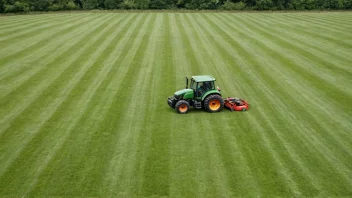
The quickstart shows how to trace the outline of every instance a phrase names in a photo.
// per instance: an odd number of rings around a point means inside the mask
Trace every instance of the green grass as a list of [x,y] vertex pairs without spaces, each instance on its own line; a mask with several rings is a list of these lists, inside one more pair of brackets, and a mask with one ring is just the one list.
[[[261,196],[272,197],[352,196],[352,13],[347,12],[302,13],[74,13],[10,16],[0,16],[0,196],[21,196],[142,197],[232,197],[236,196],[253,197]],[[185,86],[185,76],[208,74],[216,78],[224,97],[231,96],[243,98],[251,104],[249,112],[231,112],[227,110],[213,114],[193,109],[186,115],[178,114],[166,104],[166,98]]]

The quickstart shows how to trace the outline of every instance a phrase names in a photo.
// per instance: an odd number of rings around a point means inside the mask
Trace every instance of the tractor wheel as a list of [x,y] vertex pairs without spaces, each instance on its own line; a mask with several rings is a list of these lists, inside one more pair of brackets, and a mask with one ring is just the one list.
[[189,103],[185,100],[181,100],[177,102],[175,106],[176,111],[181,114],[183,114],[187,113],[190,107]]
[[222,99],[220,95],[209,95],[204,101],[204,105],[205,109],[209,112],[219,112],[223,109],[224,105],[224,100]]

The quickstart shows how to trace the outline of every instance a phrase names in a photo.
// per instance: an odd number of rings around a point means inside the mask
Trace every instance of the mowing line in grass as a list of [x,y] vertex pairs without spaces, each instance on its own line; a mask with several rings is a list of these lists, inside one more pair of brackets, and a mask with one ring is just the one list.
[[[62,105],[62,104],[65,100],[70,92],[71,91],[66,89],[68,88],[72,90],[73,87],[72,84],[68,84],[69,86],[65,89],[63,89],[61,93],[64,94],[64,97],[58,97],[58,100],[52,102],[48,107],[51,107],[51,105],[55,105],[57,107],[53,108],[52,107],[53,110],[48,112],[40,112],[43,113],[49,113],[48,119],[52,119],[53,114],[56,113],[57,113],[58,107]],[[78,75],[81,73],[77,73],[72,79],[77,82],[76,81],[80,79]],[[72,66],[68,68],[74,69],[78,69],[80,67],[71,67],[76,64],[69,64],[70,63],[69,61],[67,65]],[[52,82],[59,83],[66,82],[58,79],[60,78],[57,78],[56,81],[54,81]],[[81,44],[81,52],[83,53],[86,49],[83,44],[82,46]],[[36,127],[33,126],[34,129],[40,129],[42,130],[43,129],[40,125]],[[65,70],[65,72],[59,77],[63,77],[67,78],[67,76],[66,75],[62,75],[67,71],[69,71],[70,70]],[[41,124],[47,124],[49,123],[38,122],[40,123],[36,122],[34,123]],[[98,42],[99,42],[99,40],[93,39],[93,41]],[[80,56],[72,56],[77,59]],[[21,125],[11,125],[14,126],[21,127]],[[20,148],[25,148],[23,147],[28,145],[26,144],[25,144]],[[87,48],[89,45],[89,41],[86,45]],[[36,132],[32,134],[34,135],[38,135]],[[84,40],[82,40],[82,42],[87,42]],[[39,118],[42,118],[43,114],[42,116],[39,116]],[[71,61],[74,61],[74,59],[71,59]],[[77,83],[73,82],[71,83],[75,84]],[[47,91],[52,91],[53,89],[49,90]],[[31,139],[28,139],[28,141],[31,141]],[[95,30],[99,30],[97,29],[92,29]],[[101,37],[102,39],[105,37]],[[86,38],[89,39],[89,38],[90,37]],[[79,51],[76,52],[79,53]],[[40,96],[39,94],[38,98]],[[95,37],[98,38],[100,37]],[[43,94],[45,93],[44,91]],[[36,102],[38,101],[33,101]],[[9,130],[12,131],[14,130]]]
[[[69,94],[69,98],[78,98],[75,100],[67,100],[71,102],[64,102],[64,106],[68,107],[68,113],[67,117],[70,120],[63,118],[62,121],[67,126],[60,128],[66,132],[57,139],[56,144],[52,146],[50,145],[48,150],[51,150],[44,158],[44,163],[41,164],[37,170],[35,176],[32,181],[30,185],[24,194],[25,195],[30,192],[37,182],[40,175],[60,149],[61,149],[67,138],[70,137],[73,130],[78,124],[81,118],[85,116],[95,92],[100,85],[104,78],[111,68],[107,69],[105,64],[97,64],[97,62],[100,58],[100,57],[109,55],[109,53],[104,53],[111,42],[115,37],[105,37],[112,32],[106,30],[106,35],[104,35],[100,38],[104,38],[104,42],[99,42],[100,44],[94,49],[94,53],[91,54],[90,59],[87,59],[85,65],[88,65],[87,69],[79,79],[78,83],[74,85],[74,90]],[[76,106],[76,104],[79,104],[79,110],[75,112],[71,112],[70,106]],[[120,21],[116,21],[107,26],[110,29],[115,27],[113,26]],[[115,32],[120,29],[115,28]],[[95,73],[99,70],[99,74]],[[89,83],[85,80],[89,79]],[[86,86],[86,89],[83,87]]]
[[[342,68],[334,62],[330,61],[329,57],[311,48],[307,47],[307,43],[300,41],[303,39],[296,39],[290,34],[285,37],[285,33],[279,32],[272,28],[258,28],[264,31],[266,36],[271,36],[276,39],[278,44],[283,44],[280,46],[288,46],[291,51],[287,54],[294,54],[295,50],[301,52],[300,54],[304,54],[304,57],[296,54],[300,59],[304,60],[306,64],[311,63],[309,65],[312,69],[318,67],[320,71],[319,75],[324,76],[329,79],[335,84],[341,84],[339,83],[351,80],[347,77],[351,75],[347,68]],[[266,22],[259,18],[255,20],[249,19],[245,21],[252,21],[253,23],[257,23],[261,20],[260,25]],[[337,74],[339,77],[339,79],[336,79]],[[341,81],[338,80],[341,78]]]
[[[279,171],[285,174],[285,178],[289,177],[288,178],[288,180],[291,181],[290,183],[292,184],[288,185],[286,186],[291,186],[293,187],[292,191],[294,191],[294,192],[299,194],[298,190],[296,189],[298,188],[294,186],[297,184],[293,183],[292,182],[292,177],[291,179],[290,173],[286,173],[288,169],[286,168],[288,167],[280,167],[285,169],[285,171]],[[270,153],[274,153],[274,154],[276,153],[272,151],[274,150],[270,150]],[[277,159],[278,157],[279,156],[274,156],[274,159]],[[210,47],[209,49],[214,49],[214,47]],[[263,138],[266,140],[269,138],[267,137]],[[283,160],[277,160],[277,162],[281,161]],[[209,40],[207,43],[211,43]],[[215,53],[217,52],[212,52]],[[218,57],[220,56],[215,56]],[[205,27],[204,29],[206,29]]]
[[[335,65],[335,66],[347,69],[349,67],[342,67],[347,65],[352,59],[349,55],[349,52],[340,45],[338,43],[343,42],[343,38],[330,37],[324,36],[323,33],[328,31],[316,31],[316,28],[307,28],[310,24],[299,21],[292,20],[289,25],[287,22],[287,18],[278,17],[282,15],[274,15],[277,16],[272,18],[276,20],[271,21],[270,25],[277,28],[281,35],[288,34],[295,37],[296,41],[300,41],[305,40],[305,44],[309,46],[309,49],[313,48],[326,56],[331,56],[331,59],[335,59],[335,61],[339,61],[341,63]],[[330,39],[334,38],[335,40]]]
[[[109,160],[107,165],[106,176],[103,184],[104,192],[110,194],[117,194],[126,195],[126,193],[122,187],[123,184],[118,181],[122,175],[125,167],[124,161],[121,159],[129,158],[128,153],[129,153],[127,145],[132,145],[129,141],[133,138],[141,135],[130,130],[134,123],[133,120],[139,118],[147,113],[142,105],[145,104],[139,101],[137,94],[146,93],[141,87],[143,85],[145,78],[141,75],[148,70],[146,65],[140,62],[146,47],[147,47],[149,35],[152,29],[153,20],[156,16],[144,15],[140,21],[138,26],[136,27],[139,31],[134,30],[130,41],[125,45],[133,47],[129,50],[124,52],[124,54],[118,64],[129,69],[129,70],[123,78],[118,91],[115,96],[119,101],[132,101],[128,103],[123,103],[115,107],[117,116],[119,115],[116,123],[113,123],[111,131],[115,131],[114,145],[113,145],[111,158]],[[139,123],[136,127],[141,127]],[[137,113],[141,114],[136,117]],[[139,59],[136,58],[140,55]]]
[[[236,75],[236,78],[238,78],[242,76],[243,75]],[[244,83],[240,86],[246,86],[246,84]],[[247,90],[253,89],[253,87],[252,87]],[[234,54],[234,52],[231,52],[231,54]],[[236,60],[238,59],[237,57]],[[235,45],[237,46],[239,45]],[[218,22],[218,24],[219,24],[219,23]],[[232,32],[233,32],[233,31],[232,30]],[[237,48],[238,48],[239,47],[237,47]]]
[[[64,192],[67,186],[73,185],[76,187],[71,189],[73,191],[81,189],[84,194],[93,194],[98,197],[99,193],[91,190],[103,179],[103,176],[94,175],[94,173],[99,172],[105,167],[101,164],[100,157],[108,157],[108,155],[102,155],[98,158],[90,158],[89,155],[96,152],[101,152],[101,148],[98,143],[102,143],[96,140],[109,141],[104,139],[109,135],[104,129],[103,136],[99,129],[104,125],[103,120],[109,109],[105,106],[111,104],[111,97],[106,97],[106,94],[101,94],[105,88],[101,91],[103,84],[111,83],[106,78],[111,80],[113,76],[111,73],[115,73],[119,68],[114,64],[118,50],[120,46],[118,44],[129,29],[125,27],[130,23],[127,23],[134,19],[125,20],[122,18],[114,21],[124,21],[120,28],[116,28],[105,37],[111,39],[104,51],[96,62],[104,65],[104,69],[93,70],[99,73],[95,75],[103,75],[96,79],[101,79],[100,83],[92,83],[95,84],[99,84],[88,106],[85,114],[84,114],[73,128],[72,131],[88,131],[85,134],[73,133],[67,139],[72,141],[66,141],[58,152],[61,157],[57,160],[58,156],[54,157],[55,161],[51,163],[50,167],[57,167],[59,164],[66,165],[62,160],[69,162],[92,164],[92,166],[77,167],[76,171],[80,173],[80,178],[62,186]],[[89,149],[80,152],[80,156],[73,156],[69,159],[65,159],[67,148],[71,148],[73,150],[77,149],[90,145]],[[82,140],[79,145],[72,145],[71,142],[76,139]],[[98,104],[95,102],[97,98],[99,99],[104,98],[102,102]],[[86,123],[87,119],[95,120],[97,122]],[[104,100],[108,101],[109,98],[110,102],[103,102]],[[54,170],[51,174],[56,174]]]
[[[303,91],[305,89],[300,89],[300,91]],[[312,98],[316,98],[314,97],[309,97]],[[312,105],[315,105],[313,102]],[[306,101],[309,102],[311,101]],[[267,46],[266,44],[265,46]],[[270,64],[269,63],[269,65],[270,65]]]
[[[9,20],[9,18],[3,21],[0,21],[0,32],[1,30],[0,37],[0,41],[12,36],[12,34],[17,32],[19,33],[23,33],[23,31],[30,27],[37,26],[41,24],[45,23],[49,20],[57,19],[59,16],[55,16],[53,15],[45,17],[38,15],[25,16],[27,17],[23,19],[25,20],[18,20],[18,18],[19,17],[11,17],[13,18],[17,18],[17,19],[13,20]],[[67,17],[66,16],[61,16],[63,18]],[[68,17],[70,17],[71,16],[67,16]]]
[[[197,136],[198,134],[198,129],[191,125],[186,130],[183,126],[187,126],[188,122],[175,116],[177,115],[175,110],[166,106],[167,116],[172,118],[170,130],[170,171],[169,175],[170,179],[170,196],[182,196],[182,194],[196,195],[203,196],[206,189],[205,186],[205,177],[204,172],[198,171],[206,168],[197,154],[200,150]],[[186,46],[188,44],[184,29],[180,19],[180,14],[171,13],[169,21],[170,25],[170,33],[172,41],[171,44],[172,58],[171,56],[172,64],[169,66],[173,68],[176,82],[175,86],[170,86],[167,97],[171,96],[174,91],[185,87],[185,77],[188,76],[195,75],[190,70],[191,65],[194,65],[195,59],[193,55]],[[188,187],[192,185],[192,189]],[[186,58],[179,58],[181,57],[188,57]]]
[[[352,159],[350,130],[351,104],[352,95],[349,64],[352,40],[347,27],[352,22],[349,14],[339,13],[135,13],[59,13],[61,14],[5,17],[1,21],[0,39],[9,38],[0,42],[9,42],[13,37],[18,39],[9,44],[2,55],[0,66],[0,179],[0,196],[122,196],[126,197],[163,196],[169,197],[270,196],[349,196],[352,192]],[[208,74],[217,78],[216,85],[221,87],[223,97],[233,96],[245,99],[250,103],[250,110],[246,112],[231,112],[225,109],[220,113],[210,113],[192,108],[187,114],[179,114],[166,104],[166,98],[185,86],[185,76]]]
[[[86,32],[92,28],[88,26],[93,23],[97,20],[93,20],[89,23],[85,24],[85,28],[76,25],[79,24],[75,24],[70,28],[68,28],[66,33],[61,33],[61,35],[51,42],[50,42],[45,46],[38,48],[38,51],[23,57],[23,58],[16,59],[12,62],[6,64],[4,68],[2,68],[3,73],[0,79],[0,88],[2,91],[1,98],[5,98],[9,94],[25,83],[28,83],[27,80],[31,79],[35,74],[43,70],[48,68],[52,63],[56,61],[56,57],[60,57],[70,47],[77,43],[81,37],[82,33]],[[52,44],[56,42],[62,43],[66,43],[58,47]],[[58,70],[58,68],[49,68],[52,70]],[[29,65],[33,65],[33,64],[37,66],[33,67],[29,67]],[[75,31],[71,30],[76,27]],[[45,52],[49,53],[50,55],[45,54]],[[22,64],[18,65],[19,61]]]
[[346,170],[346,169],[345,168],[345,170]]
[[[1,58],[5,61],[11,60],[11,57],[20,57],[30,51],[34,50],[44,44],[48,41],[53,37],[60,34],[62,30],[62,25],[69,27],[71,27],[74,25],[70,23],[77,21],[78,15],[77,18],[73,17],[69,17],[65,20],[59,21],[52,24],[45,25],[38,27],[33,27],[29,29],[30,31],[16,37],[12,38],[7,38],[6,40],[0,41],[0,44],[7,47],[2,48],[0,52]],[[21,48],[17,46],[26,46]]]
[[[2,103],[6,108],[1,109],[0,113],[1,118],[1,126],[10,126],[10,121],[9,119],[13,120],[24,111],[29,108],[32,103],[40,98],[38,93],[45,91],[51,84],[55,80],[55,76],[63,72],[67,69],[69,64],[61,64],[64,68],[58,72],[51,69],[51,64],[57,64],[57,59],[53,59],[46,67],[32,75],[26,80],[26,84],[22,83],[21,85],[10,92],[2,102]],[[63,52],[62,56],[57,57],[60,58],[64,58],[69,61],[73,59],[67,59],[67,54]],[[96,29],[91,29],[97,31],[102,31],[98,28],[104,27],[104,24],[100,24]],[[84,53],[82,46],[79,46],[81,50],[78,50],[78,52]],[[41,83],[41,80],[45,80],[47,83]],[[79,47],[72,45],[72,49]],[[76,56],[75,59],[80,58],[80,56]],[[0,135],[4,131],[0,130]],[[28,92],[29,95],[23,95]],[[31,91],[26,91],[30,88]],[[7,129],[4,127],[0,129]],[[91,31],[87,33],[92,33]],[[74,63],[73,61],[71,67]],[[51,75],[47,75],[51,73]]]

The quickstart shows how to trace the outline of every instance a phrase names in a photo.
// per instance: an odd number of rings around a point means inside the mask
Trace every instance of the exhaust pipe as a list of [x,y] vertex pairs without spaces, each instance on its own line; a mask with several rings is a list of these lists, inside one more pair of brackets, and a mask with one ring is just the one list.
[[188,89],[188,77],[186,77],[186,89]]

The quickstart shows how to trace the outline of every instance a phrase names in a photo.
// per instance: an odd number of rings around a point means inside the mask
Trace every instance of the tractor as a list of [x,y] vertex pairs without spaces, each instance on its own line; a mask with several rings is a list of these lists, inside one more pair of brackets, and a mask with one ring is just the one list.
[[179,113],[184,114],[188,112],[191,106],[197,109],[204,109],[209,112],[219,112],[223,109],[224,105],[224,100],[221,96],[220,89],[219,87],[215,87],[215,80],[212,76],[206,75],[201,75],[199,76],[192,76],[190,84],[190,88],[188,88],[188,79],[186,76],[186,88],[175,92],[173,96],[169,97],[167,101],[168,105]]

